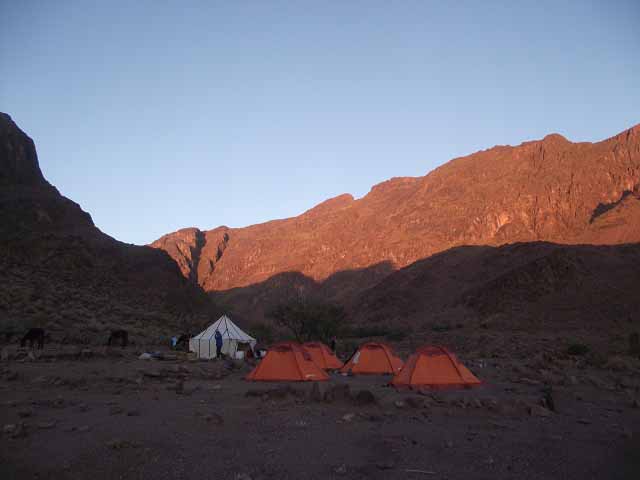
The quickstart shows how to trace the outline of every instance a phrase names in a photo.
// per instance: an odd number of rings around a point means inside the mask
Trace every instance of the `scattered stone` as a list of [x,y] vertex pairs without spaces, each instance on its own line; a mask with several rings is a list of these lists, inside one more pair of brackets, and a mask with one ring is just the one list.
[[376,463],[376,467],[381,470],[390,470],[395,468],[395,464],[391,461],[383,461]]
[[78,433],[79,432],[88,432],[90,430],[90,426],[86,425],[84,425],[77,428]]
[[333,467],[333,472],[337,475],[338,475],[342,476],[347,474],[347,468],[345,464],[341,464],[341,465]]
[[57,423],[56,421],[52,421],[50,422],[40,422],[36,424],[36,427],[40,429],[51,429],[55,427]]
[[323,401],[331,403],[335,401],[340,402],[345,402],[350,401],[352,397],[349,384],[342,384],[340,385],[335,385],[331,387],[324,393],[323,397]]
[[342,420],[345,422],[350,422],[354,419],[356,415],[353,413],[348,413],[342,416]]
[[134,447],[138,446],[137,445],[133,443],[126,440],[116,439],[107,442],[107,447],[116,450],[121,450],[127,448]]
[[211,423],[215,425],[220,425],[224,424],[224,420],[222,416],[218,414],[214,413],[212,413],[204,416],[205,421],[209,423]]
[[406,404],[404,401],[400,400],[396,400],[394,403],[395,407],[399,409],[401,409],[405,408]]
[[126,415],[129,416],[140,416],[141,414],[142,413],[138,410],[129,410],[131,411],[127,411]]
[[446,441],[445,439],[444,446],[447,448],[453,448],[454,444],[452,440],[451,439],[447,439]]
[[525,377],[519,379],[519,383],[521,383],[531,385],[539,385],[543,382],[541,382],[537,380]]
[[20,410],[17,412],[19,417],[21,418],[25,418],[30,417],[33,415],[33,411],[30,409],[26,409],[24,410]]
[[592,423],[593,422],[589,420],[584,418],[581,418],[577,420],[578,423],[587,425]]
[[124,411],[125,410],[121,407],[117,405],[113,406],[109,409],[109,415],[115,415],[122,414]]
[[353,400],[357,406],[363,406],[375,404],[377,403],[376,398],[372,392],[368,390],[360,390],[356,395]]
[[409,396],[404,399],[405,404],[411,408],[415,408],[417,409],[424,408],[425,406],[425,402],[424,398],[417,397],[413,396]]
[[7,434],[11,434],[16,430],[17,426],[14,424],[5,424],[3,428],[3,433]]
[[544,407],[540,405],[531,405],[529,408],[529,414],[532,416],[544,417],[548,417],[552,414],[551,411]]
[[8,424],[3,427],[3,432],[8,435],[12,438],[16,438],[26,436],[26,430],[25,426],[23,422],[20,422],[16,424]]

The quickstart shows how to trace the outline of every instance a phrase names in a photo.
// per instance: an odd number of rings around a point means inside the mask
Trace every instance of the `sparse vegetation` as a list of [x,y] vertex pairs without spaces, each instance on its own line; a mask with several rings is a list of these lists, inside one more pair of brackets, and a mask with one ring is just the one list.
[[571,343],[567,349],[567,353],[570,355],[579,356],[585,355],[589,353],[590,349],[587,345],[580,343]]
[[437,323],[432,325],[431,326],[431,330],[435,332],[446,332],[451,330],[452,329],[451,325],[442,323]]
[[269,316],[275,320],[277,324],[287,329],[293,336],[298,341],[302,342],[312,340],[320,340],[326,342],[333,336],[339,334],[346,315],[342,307],[331,304],[302,300],[297,300],[285,304],[281,304],[277,306],[269,312]]
[[251,332],[251,335],[258,339],[260,343],[268,344],[273,343],[275,338],[275,334],[273,326],[267,323],[259,322],[260,323],[255,323],[250,326],[248,331]]

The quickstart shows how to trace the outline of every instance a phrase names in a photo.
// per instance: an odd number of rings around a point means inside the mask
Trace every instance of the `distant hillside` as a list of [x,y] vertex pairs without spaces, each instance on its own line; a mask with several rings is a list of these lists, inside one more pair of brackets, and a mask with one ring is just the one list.
[[[363,198],[356,200],[346,194],[327,201],[297,217],[237,229],[224,227],[204,232],[193,228],[165,235],[151,245],[169,252],[185,275],[216,297],[251,317],[260,318],[270,305],[302,293],[352,305],[368,290],[395,277],[391,272],[460,246],[498,246],[518,242],[552,242],[560,244],[580,244],[607,245],[640,242],[640,129],[640,125],[598,143],[573,143],[557,134],[516,146],[499,146],[451,161],[423,177],[395,178],[377,185]],[[364,321],[363,313],[356,316]]]

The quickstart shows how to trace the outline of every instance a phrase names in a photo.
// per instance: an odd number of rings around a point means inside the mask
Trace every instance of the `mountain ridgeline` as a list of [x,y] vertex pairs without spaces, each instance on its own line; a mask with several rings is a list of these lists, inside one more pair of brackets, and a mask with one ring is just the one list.
[[[640,125],[598,143],[573,143],[557,134],[516,146],[499,146],[450,161],[423,177],[394,178],[373,187],[367,195],[358,200],[347,194],[333,198],[298,216],[242,228],[219,227],[205,232],[192,227],[165,235],[150,245],[168,252],[185,275],[216,298],[249,317],[262,318],[271,306],[290,297],[313,296],[346,305],[358,321],[400,321],[414,323],[439,315],[494,314],[519,304],[519,309],[534,299],[518,291],[536,289],[539,284],[548,284],[549,294],[583,280],[583,275],[596,275],[601,267],[604,283],[617,281],[615,264],[634,278],[632,267],[639,271],[637,248],[580,248],[573,245],[620,245],[640,242]],[[546,277],[560,274],[557,262],[572,270],[573,279],[556,285]],[[633,307],[633,282],[624,284],[624,311]],[[463,299],[460,292],[465,291],[477,300]],[[540,292],[534,300],[544,302],[545,295]],[[591,297],[606,303],[601,293]],[[617,255],[624,255],[625,261],[616,262]],[[574,261],[585,267],[573,269]],[[395,286],[407,285],[406,291]]]

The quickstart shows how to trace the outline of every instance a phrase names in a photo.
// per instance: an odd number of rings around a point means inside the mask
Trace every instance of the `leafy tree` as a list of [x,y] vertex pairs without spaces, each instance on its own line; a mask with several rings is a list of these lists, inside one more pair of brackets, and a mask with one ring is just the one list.
[[331,337],[338,334],[344,322],[346,315],[343,308],[336,305],[318,302],[302,300],[296,300],[291,302],[278,305],[269,312],[269,316],[275,320],[277,324],[289,330],[296,340],[300,342],[318,340],[328,342]]

